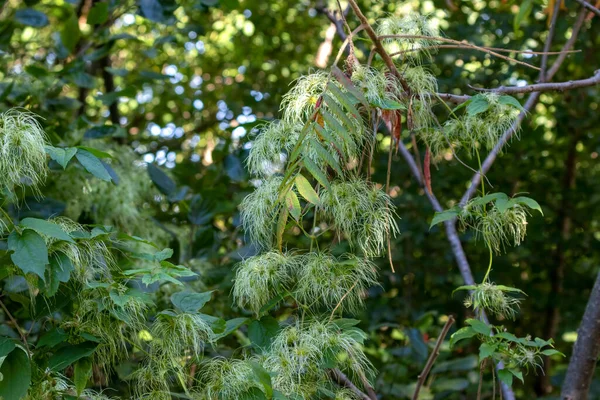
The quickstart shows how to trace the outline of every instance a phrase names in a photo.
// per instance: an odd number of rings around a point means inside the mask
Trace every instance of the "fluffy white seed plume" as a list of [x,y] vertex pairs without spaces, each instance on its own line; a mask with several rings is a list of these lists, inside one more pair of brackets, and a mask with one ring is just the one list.
[[47,166],[45,149],[46,141],[46,134],[32,112],[13,110],[0,114],[0,187],[8,188],[29,186],[37,193],[37,187],[44,182],[47,174]]

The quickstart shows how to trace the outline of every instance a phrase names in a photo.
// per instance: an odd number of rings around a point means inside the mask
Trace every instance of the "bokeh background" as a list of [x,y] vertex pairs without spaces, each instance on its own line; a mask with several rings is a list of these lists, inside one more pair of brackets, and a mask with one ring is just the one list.
[[[233,0],[79,0],[0,0],[0,111],[21,106],[39,114],[51,141],[58,146],[90,145],[113,153],[121,185],[100,184],[75,169],[50,177],[43,199],[28,198],[26,207],[14,213],[42,216],[65,214],[84,222],[109,224],[175,249],[177,259],[201,273],[200,285],[217,290],[214,314],[230,319],[245,312],[231,306],[230,291],[233,265],[256,250],[245,241],[237,205],[255,187],[243,164],[258,126],[278,117],[280,99],[297,77],[327,66],[342,43],[322,9],[336,10],[336,2]],[[511,194],[525,192],[541,204],[545,216],[532,216],[525,242],[494,261],[493,279],[498,283],[517,287],[528,293],[516,321],[502,321],[514,334],[556,338],[556,347],[568,357],[555,356],[546,370],[534,371],[514,387],[518,398],[551,398],[557,396],[588,295],[599,269],[600,251],[600,89],[594,87],[562,93],[546,93],[487,176],[495,190]],[[365,314],[358,316],[369,336],[366,350],[379,371],[376,388],[383,398],[407,398],[432,344],[449,314],[456,315],[459,327],[467,316],[460,294],[451,294],[462,282],[443,230],[428,227],[434,212],[400,156],[393,157],[391,188],[403,233],[393,241],[394,275],[385,259],[380,260],[381,287],[370,290]],[[371,21],[390,13],[400,15],[412,10],[433,15],[445,36],[486,46],[541,51],[547,34],[550,3],[540,0],[363,1],[359,4]],[[427,65],[438,79],[440,92],[474,94],[469,86],[486,87],[535,83],[538,71],[463,49],[442,49]],[[423,399],[470,399],[477,392],[478,372],[476,344],[465,344],[451,351],[445,345],[433,371],[432,384],[421,392]],[[569,55],[554,81],[589,78],[600,65],[600,18],[589,15],[574,48],[582,51]],[[444,206],[453,206],[465,190],[472,173],[450,156],[432,166],[432,187]],[[574,1],[567,1],[561,9],[552,50],[559,50],[569,36],[579,8]],[[462,239],[477,282],[487,269],[487,250],[466,234]],[[385,182],[388,139],[381,136],[373,167],[373,181]],[[243,342],[242,333],[209,350],[209,354],[231,355]],[[364,61],[369,49],[367,41],[357,41],[357,55]],[[538,66],[540,56],[510,54]],[[600,380],[594,381],[592,398],[600,398]],[[124,167],[139,159],[140,171]],[[348,22],[354,29],[358,22],[350,12]],[[130,368],[124,364],[119,370],[124,378]],[[474,167],[477,161],[464,156],[464,161]]]

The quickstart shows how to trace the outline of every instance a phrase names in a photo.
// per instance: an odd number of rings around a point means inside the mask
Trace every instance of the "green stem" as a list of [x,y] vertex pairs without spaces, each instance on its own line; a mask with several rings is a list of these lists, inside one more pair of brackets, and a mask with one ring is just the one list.
[[485,188],[484,183],[482,166],[478,149],[475,146],[475,150],[477,157],[479,169],[479,171],[482,177],[480,180],[481,180],[482,192],[482,196],[485,196]]
[[487,282],[492,268],[493,254],[492,248],[488,243],[489,253],[489,263],[487,271],[485,276],[483,280],[483,283]]

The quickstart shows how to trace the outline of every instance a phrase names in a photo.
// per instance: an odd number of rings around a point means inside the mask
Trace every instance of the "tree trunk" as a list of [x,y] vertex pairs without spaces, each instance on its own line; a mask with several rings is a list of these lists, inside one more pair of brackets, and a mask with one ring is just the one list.
[[561,398],[565,400],[587,400],[598,357],[600,352],[600,273],[599,273],[588,301],[582,320],[569,364],[561,394]]

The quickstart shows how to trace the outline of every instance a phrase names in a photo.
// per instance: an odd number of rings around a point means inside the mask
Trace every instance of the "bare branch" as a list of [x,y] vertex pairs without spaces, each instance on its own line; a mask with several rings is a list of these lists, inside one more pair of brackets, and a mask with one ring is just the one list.
[[[434,45],[422,47],[418,47],[391,53],[390,54],[391,57],[411,52],[416,52],[425,50],[442,49],[457,49],[478,50],[475,48],[462,44],[455,44],[453,45]],[[517,50],[505,48],[490,47],[486,46],[481,46],[481,48],[494,51],[508,53],[512,53],[534,55],[557,55],[562,53],[564,51],[552,52],[541,52],[529,50]],[[569,50],[564,52],[568,53],[576,53],[581,51],[579,50]]]
[[576,1],[581,5],[597,15],[598,16],[600,16],[600,9],[599,9],[588,2],[584,0],[574,0]]
[[336,32],[339,37],[343,40],[345,40],[347,36],[345,32],[344,27],[343,20],[336,17],[335,13],[332,12],[322,4],[319,5],[314,8],[317,12],[322,14],[326,16],[336,28]]
[[[487,173],[504,146],[518,129],[526,114],[532,110],[539,98],[541,92],[533,92],[528,98],[525,104],[524,109],[520,114],[517,119],[511,127],[503,133],[498,142],[490,152],[482,164],[481,171],[477,172],[471,180],[471,184],[459,202],[459,206],[464,206],[467,202],[476,192],[478,186],[483,175]],[[570,38],[563,47],[563,50],[568,50],[572,48],[575,42],[584,21],[586,12],[584,7],[582,8],[574,25],[572,30],[572,34]],[[564,61],[568,53],[561,53],[547,73],[545,77],[547,81],[552,79]]]
[[[544,52],[548,52],[550,50],[556,28],[556,24],[560,10],[561,1],[556,1],[554,5],[552,17],[548,34],[544,47]],[[542,58],[541,68],[539,76],[539,82],[546,82],[546,73],[547,69],[548,55],[544,54]]]
[[336,383],[338,383],[340,386],[348,388],[363,400],[373,400],[368,396],[352,383],[352,382],[343,372],[336,368],[330,370],[330,374]]
[[432,367],[436,360],[439,355],[439,350],[444,339],[448,333],[450,328],[455,321],[453,316],[449,316],[449,317],[440,334],[437,340],[434,348],[428,359],[426,364],[421,374],[419,375],[416,387],[413,395],[412,400],[418,400],[420,389],[424,383]]
[[381,56],[388,69],[398,78],[405,92],[409,94],[411,91],[407,83],[396,67],[392,59],[386,51],[383,46],[380,39],[360,9],[355,0],[349,0],[349,4],[360,21],[368,35],[371,39],[375,47],[376,52]]
[[564,91],[579,88],[593,86],[600,84],[600,69],[594,72],[596,73],[592,77],[585,79],[564,82],[552,83],[542,83],[523,86],[502,86],[492,89],[472,88],[479,91],[492,92],[502,94],[513,94],[537,92],[558,91]]
[[377,37],[380,39],[395,38],[418,39],[424,39],[456,44],[468,48],[480,51],[508,61],[517,63],[533,69],[540,70],[540,68],[516,59],[503,55],[488,48],[483,47],[472,44],[463,40],[463,41],[441,37],[420,35],[384,35]]
[[31,354],[25,334],[24,335],[25,330],[20,327],[18,323],[9,311],[1,299],[0,301],[0,306],[4,312],[7,317],[8,317],[15,327],[15,328],[20,336],[29,356]]

